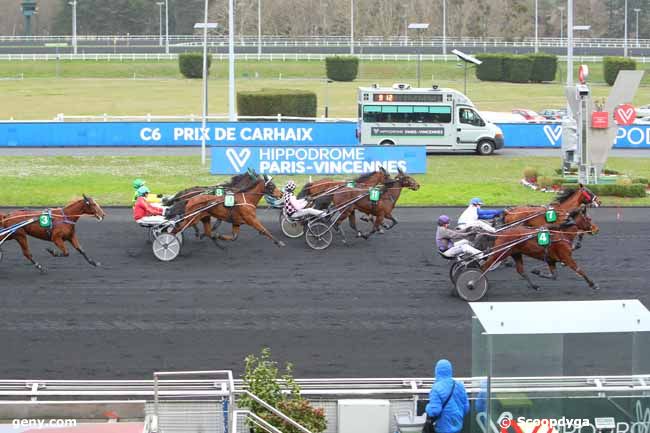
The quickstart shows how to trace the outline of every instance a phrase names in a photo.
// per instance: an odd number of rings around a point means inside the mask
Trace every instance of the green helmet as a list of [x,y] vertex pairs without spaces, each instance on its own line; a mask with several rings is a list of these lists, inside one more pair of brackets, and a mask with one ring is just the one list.
[[143,185],[137,189],[138,198],[139,197],[143,196],[146,194],[150,193],[150,192],[149,188]]
[[133,181],[132,185],[135,190],[137,190],[141,187],[145,185],[145,181],[141,179],[138,178]]

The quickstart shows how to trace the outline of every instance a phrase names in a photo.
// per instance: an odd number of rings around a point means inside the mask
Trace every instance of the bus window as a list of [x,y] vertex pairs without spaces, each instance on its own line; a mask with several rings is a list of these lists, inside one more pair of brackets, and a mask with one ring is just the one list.
[[373,105],[363,106],[363,121],[370,123],[451,123],[451,106],[420,106],[398,105],[389,105],[383,106]]

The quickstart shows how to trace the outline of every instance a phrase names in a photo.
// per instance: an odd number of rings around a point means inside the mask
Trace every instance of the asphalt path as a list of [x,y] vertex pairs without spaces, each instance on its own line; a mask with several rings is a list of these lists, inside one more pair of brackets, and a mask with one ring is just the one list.
[[[0,147],[0,156],[116,156],[195,156],[200,155],[200,147]],[[508,157],[536,156],[551,157],[561,157],[561,149],[539,148],[507,148],[496,151],[496,154]],[[645,158],[650,157],[650,149],[612,149],[609,155],[616,157]],[[440,153],[435,155],[461,155],[465,153]],[[466,153],[466,154],[474,155],[474,153]]]
[[[449,264],[432,251],[434,231],[431,221],[443,212],[456,216],[461,209],[397,209],[398,227],[369,240],[353,239],[347,247],[338,241],[325,251],[310,251],[303,239],[291,240],[281,249],[249,228],[244,228],[240,239],[221,250],[209,242],[187,238],[183,255],[168,264],[155,260],[142,230],[131,219],[129,209],[106,209],[108,217],[101,223],[87,218],[78,223],[78,235],[89,254],[103,264],[98,268],[89,267],[78,253],[66,258],[51,258],[44,252],[45,242],[29,240],[36,257],[49,269],[42,276],[23,259],[15,242],[6,242],[0,270],[0,338],[2,345],[1,378],[97,379],[148,378],[154,370],[233,369],[240,374],[245,356],[268,345],[278,360],[294,362],[297,377],[398,377],[430,375],[432,361],[445,356],[455,363],[458,375],[471,375],[472,348],[470,307],[463,301],[450,295]],[[647,209],[595,209],[592,215],[601,228],[599,236],[587,238],[583,248],[576,252],[577,259],[602,288],[593,293],[582,280],[563,267],[558,281],[542,281],[543,292],[530,291],[511,268],[498,269],[489,275],[490,289],[486,302],[611,299],[640,299],[649,307],[647,272],[650,218]],[[565,339],[564,356],[574,367],[564,369],[563,374],[620,373],[630,366],[629,346],[592,341],[582,337]],[[258,212],[264,224],[281,238],[276,211],[261,208]],[[532,373],[519,364],[509,373]],[[603,346],[611,356],[603,356]]]

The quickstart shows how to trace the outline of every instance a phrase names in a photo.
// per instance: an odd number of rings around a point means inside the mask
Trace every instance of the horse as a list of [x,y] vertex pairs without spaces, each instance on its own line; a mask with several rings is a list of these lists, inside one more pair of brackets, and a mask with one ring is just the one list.
[[[563,223],[548,226],[550,234],[550,244],[546,247],[538,245],[536,234],[538,230],[521,226],[508,229],[498,234],[492,251],[499,251],[500,245],[507,249],[500,253],[493,253],[480,268],[484,272],[489,269],[495,262],[512,256],[516,264],[517,271],[534,290],[539,290],[539,286],[533,283],[524,270],[523,255],[543,261],[548,265],[550,273],[545,275],[540,271],[534,270],[533,273],[543,278],[557,280],[557,271],[556,266],[558,262],[563,263],[583,278],[594,291],[599,288],[576,263],[572,256],[574,239],[581,233],[596,234],[599,230],[598,226],[592,222],[586,211],[586,207],[582,207],[569,214],[568,218]],[[531,237],[524,242],[518,243],[509,248],[503,246],[527,237]]]
[[[379,200],[375,202],[371,201],[368,193],[364,190],[360,191],[360,188],[345,188],[335,195],[334,200],[334,206],[344,208],[337,221],[335,228],[345,238],[340,226],[341,222],[347,218],[350,218],[350,224],[357,233],[357,237],[362,237],[366,240],[373,234],[379,231],[383,225],[384,219],[389,219],[393,224],[387,228],[393,228],[397,223],[392,213],[403,188],[408,188],[414,191],[418,190],[420,186],[413,178],[398,170],[398,176],[394,179],[388,179],[384,181],[380,188],[381,192]],[[363,234],[357,229],[354,214],[355,210],[374,216],[373,227],[370,232]],[[361,198],[346,209],[345,210],[346,203],[353,202],[356,198]]]
[[[332,203],[333,197],[339,190],[347,185],[349,181],[340,181],[329,178],[325,178],[316,181],[307,183],[296,197],[300,199],[307,197],[316,197],[315,204],[315,209],[324,210]],[[382,183],[391,176],[387,172],[382,166],[379,170],[361,175],[353,181],[355,185],[363,187],[370,187]]]
[[[282,198],[282,193],[267,175],[257,176],[256,181],[248,188],[234,194],[235,200],[234,207],[225,207],[225,197],[206,194],[195,197],[188,201],[185,211],[186,216],[198,212],[173,230],[175,234],[200,221],[204,224],[204,235],[211,238],[218,247],[217,240],[234,241],[238,238],[241,224],[249,225],[281,247],[286,246],[283,242],[276,239],[262,224],[257,218],[256,209],[261,197],[266,194],[271,195],[275,198]],[[210,217],[232,223],[232,235],[212,234],[212,228],[210,224]]]
[[68,257],[69,253],[64,242],[69,242],[85,259],[91,266],[100,266],[100,264],[88,256],[81,246],[76,236],[75,225],[82,215],[93,215],[100,223],[105,216],[104,210],[91,198],[84,194],[82,199],[74,201],[63,208],[51,209],[51,228],[41,227],[38,220],[42,213],[31,210],[22,210],[9,213],[0,220],[0,226],[5,228],[32,219],[36,219],[33,223],[26,225],[15,232],[9,238],[17,241],[21,248],[23,254],[41,273],[46,272],[45,268],[34,260],[28,245],[27,235],[43,240],[52,242],[57,247],[58,251],[48,248],[46,249],[53,257]]
[[[548,224],[545,218],[545,213],[550,206],[556,211],[557,217],[556,222],[560,224],[567,220],[567,216],[574,210],[583,205],[593,205],[597,207],[601,205],[600,198],[583,185],[579,184],[577,189],[566,189],[555,198],[557,199],[547,207],[541,206],[523,206],[506,209],[504,213],[503,220],[504,224],[511,224],[519,221],[523,224],[529,227],[542,227]],[[574,249],[580,249],[583,235],[579,235],[577,239]]]

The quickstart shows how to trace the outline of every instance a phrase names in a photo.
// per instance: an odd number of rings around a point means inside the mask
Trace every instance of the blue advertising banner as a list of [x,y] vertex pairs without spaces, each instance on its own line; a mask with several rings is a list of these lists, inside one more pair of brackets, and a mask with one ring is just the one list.
[[32,147],[93,146],[200,146],[204,135],[207,146],[230,146],[235,144],[256,146],[277,145],[324,146],[353,146],[359,144],[356,135],[356,123],[348,122],[335,123],[305,122],[234,122],[208,123],[204,132],[200,123],[192,122],[171,123],[167,122],[98,122],[86,123],[51,122],[37,123],[7,122],[0,124],[0,146]]
[[[559,124],[532,124],[511,123],[507,124],[497,124],[503,131],[505,142],[505,147],[526,147],[549,148],[560,148],[562,140],[562,126]],[[614,148],[629,148],[650,149],[650,125],[631,125],[618,127]]]
[[276,174],[302,174],[313,175],[336,174],[360,174],[374,171],[382,167],[395,174],[398,168],[408,173],[426,173],[426,152],[424,146],[380,146],[318,147],[309,146],[299,147],[272,147],[234,146],[232,147],[213,147],[211,157],[211,174],[237,174],[245,172],[248,168],[252,168],[261,173]]

